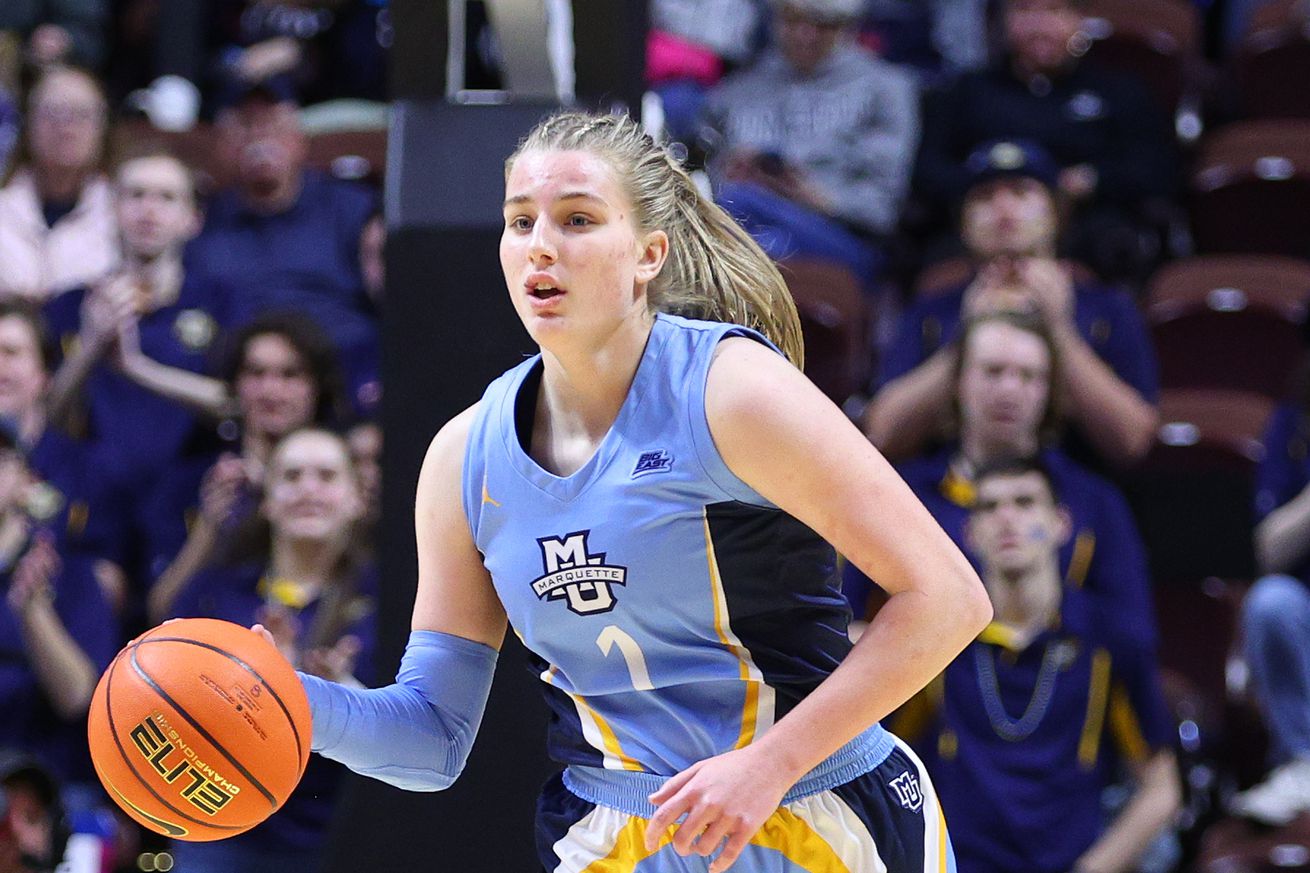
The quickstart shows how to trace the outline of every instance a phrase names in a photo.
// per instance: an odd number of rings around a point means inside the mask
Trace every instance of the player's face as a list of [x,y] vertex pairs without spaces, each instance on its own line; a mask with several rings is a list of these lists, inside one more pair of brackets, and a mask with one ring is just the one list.
[[308,431],[290,435],[280,444],[271,460],[266,485],[264,510],[276,537],[285,537],[297,540],[331,541],[345,534],[362,513],[363,499],[351,465],[348,449],[341,439],[327,433]]
[[247,344],[241,367],[237,375],[235,387],[246,428],[260,435],[277,438],[311,422],[317,400],[317,390],[306,363],[292,344],[283,336],[276,334],[264,334],[253,337]]
[[962,430],[994,449],[1021,452],[1029,450],[1036,438],[1048,402],[1050,389],[1050,353],[1041,338],[1029,332],[1003,322],[987,322],[971,330],[964,351],[958,394]]
[[1054,249],[1057,224],[1055,204],[1050,191],[1038,180],[1027,177],[1011,177],[982,183],[971,190],[965,201],[962,214],[962,235],[971,252],[979,258],[990,258],[1002,255],[1043,255]]
[[37,338],[31,324],[22,318],[11,316],[0,319],[0,416],[22,416],[39,405],[48,380]]
[[1082,25],[1082,17],[1069,0],[1008,0],[1004,14],[1006,42],[1012,54],[1019,62],[1032,71],[1050,71],[1058,69],[1070,59],[1069,44]]
[[185,167],[171,158],[159,156],[137,159],[124,164],[118,173],[115,202],[116,214],[124,246],[127,251],[140,258],[152,259],[171,249],[178,248],[199,230],[199,215],[194,201],[190,179]]
[[594,340],[614,334],[617,325],[649,318],[644,288],[658,273],[668,246],[663,232],[641,233],[636,226],[633,206],[614,169],[602,158],[588,151],[528,151],[516,159],[506,181],[505,225],[500,244],[501,265],[513,305],[532,338],[544,347],[585,338]]
[[970,514],[968,531],[970,542],[986,567],[1004,574],[1022,573],[1037,566],[1059,549],[1068,533],[1067,517],[1056,504],[1046,480],[1036,471],[1018,475],[992,475],[978,484],[975,504]]

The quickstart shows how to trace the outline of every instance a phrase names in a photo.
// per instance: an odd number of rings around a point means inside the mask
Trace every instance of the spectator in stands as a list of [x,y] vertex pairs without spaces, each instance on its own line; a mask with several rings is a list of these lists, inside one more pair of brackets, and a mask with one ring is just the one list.
[[[359,685],[372,681],[376,629],[375,624],[376,570],[360,552],[356,529],[365,511],[364,496],[343,439],[330,432],[307,428],[285,436],[269,458],[265,492],[259,512],[264,528],[259,537],[263,544],[251,555],[233,554],[186,576],[165,613],[180,617],[200,616],[220,618],[246,625],[260,621],[271,631],[284,653],[299,668],[331,680]],[[286,806],[255,830],[220,842],[175,844],[177,868],[192,873],[258,873],[293,870],[316,873],[323,867],[322,849],[336,788],[344,767],[316,756]]]
[[208,209],[204,228],[190,250],[192,268],[206,274],[231,278],[257,311],[301,311],[315,320],[328,333],[338,350],[354,403],[363,406],[362,395],[376,390],[378,367],[377,316],[366,290],[361,264],[361,239],[378,206],[375,193],[306,167],[307,141],[298,124],[295,91],[286,78],[276,78],[252,85],[239,80],[232,83],[216,122],[220,146],[237,171],[237,188],[219,194]]
[[[1116,610],[1124,633],[1150,646],[1156,639],[1152,595],[1145,551],[1126,501],[1113,485],[1076,463],[1053,444],[1058,432],[1064,396],[1062,368],[1068,366],[1044,322],[1032,315],[1000,311],[976,315],[946,352],[948,389],[942,412],[953,410],[957,438],[946,446],[898,466],[899,473],[952,539],[965,549],[965,523],[976,496],[975,473],[999,457],[1038,455],[1050,473],[1071,515],[1073,535],[1059,546],[1060,570],[1070,587],[1083,589]],[[857,569],[847,567],[845,589],[857,616],[866,614],[872,585]]]
[[335,355],[326,337],[313,322],[300,315],[269,313],[244,326],[232,339],[231,352],[222,370],[224,390],[237,411],[237,419],[224,422],[210,439],[193,442],[180,461],[167,470],[144,502],[141,527],[149,536],[145,544],[149,579],[158,581],[150,595],[148,614],[156,622],[165,617],[172,594],[161,575],[167,567],[201,566],[212,557],[221,540],[253,512],[260,499],[265,468],[273,446],[288,433],[310,425],[329,426],[341,419],[341,393]]
[[863,283],[873,282],[880,259],[880,240],[896,228],[919,130],[917,93],[911,75],[874,57],[855,41],[855,25],[862,10],[862,0],[779,0],[773,26],[775,42],[751,68],[728,77],[709,95],[706,120],[715,137],[709,167],[718,198],[774,258],[798,255],[828,259],[848,267]]
[[[968,540],[982,566],[982,576],[996,613],[992,624],[902,714],[897,732],[915,744],[925,758],[947,817],[960,873],[1053,873],[1130,870],[1179,810],[1181,790],[1172,744],[1173,724],[1163,699],[1153,652],[1123,633],[1117,609],[1061,582],[1058,549],[1071,536],[1071,517],[1045,468],[1033,461],[1000,460],[976,474],[977,497],[968,521]],[[1106,822],[1101,792],[1116,779],[1119,765],[1127,765],[1136,784],[1132,795],[1113,821]]]
[[5,598],[0,607],[0,712],[0,746],[20,749],[32,755],[63,780],[94,781],[85,739],[85,718],[96,682],[122,643],[115,612],[97,580],[91,557],[71,551],[56,551],[59,532],[50,526],[58,510],[44,498],[14,436],[0,429],[0,560]]
[[1074,205],[1071,246],[1077,254],[1104,274],[1126,269],[1117,259],[1138,254],[1140,212],[1146,201],[1175,194],[1177,169],[1169,120],[1144,87],[1131,77],[1079,61],[1090,42],[1083,32],[1082,0],[1002,0],[1005,54],[993,68],[964,75],[927,101],[915,186],[944,215],[963,197],[972,180],[966,159],[981,143],[1002,138],[1028,138],[1041,144],[1053,155],[1059,167],[1057,190]]
[[1253,687],[1264,708],[1270,739],[1270,757],[1276,766],[1261,783],[1233,797],[1232,811],[1271,825],[1286,825],[1302,812],[1310,812],[1310,587],[1310,411],[1310,367],[1303,366],[1300,389],[1302,396],[1279,407],[1268,424],[1264,440],[1265,452],[1256,475],[1255,510],[1256,514],[1255,545],[1262,576],[1247,593],[1242,609],[1243,653],[1250,669]]
[[105,59],[110,4],[105,0],[6,0],[0,7],[0,32],[9,31],[23,38],[26,60],[38,68],[71,63],[98,69]]
[[12,750],[0,749],[0,873],[54,873],[64,856],[68,833],[59,797],[59,784],[34,758]]
[[1130,295],[1075,279],[1068,265],[1055,259],[1059,226],[1056,185],[1058,169],[1046,151],[1033,142],[1004,140],[982,145],[965,163],[970,180],[961,206],[961,234],[978,271],[971,280],[915,301],[904,314],[882,364],[882,384],[865,413],[864,427],[871,440],[892,458],[907,458],[931,443],[951,393],[953,340],[962,318],[999,309],[1016,308],[1037,313],[1055,340],[1064,366],[1060,389],[1084,459],[1097,458],[1112,465],[1127,465],[1141,458],[1151,446],[1158,422],[1156,364],[1146,329]]
[[346,431],[346,439],[350,449],[352,463],[360,480],[366,503],[365,524],[374,525],[380,520],[382,475],[383,435],[379,422],[366,420],[355,424]]
[[0,427],[10,430],[26,457],[26,463],[36,480],[29,490],[29,512],[41,518],[43,526],[57,536],[57,549],[64,555],[74,552],[93,561],[92,570],[112,604],[120,605],[125,587],[121,566],[124,559],[121,502],[87,445],[50,424],[47,409],[51,367],[56,355],[37,311],[30,307],[13,302],[0,304]]
[[[183,267],[183,248],[197,233],[201,222],[190,168],[166,152],[150,150],[122,161],[114,177],[114,207],[122,245],[122,269],[93,288],[82,287],[62,293],[43,307],[47,325],[66,353],[51,393],[51,415],[59,420],[69,419],[73,410],[85,406],[89,434],[101,451],[109,475],[139,487],[180,454],[198,426],[193,407],[217,418],[226,412],[227,393],[220,382],[186,376],[213,371],[215,349],[221,348],[223,335],[246,321],[243,300],[222,278]],[[177,382],[192,392],[174,390]]]
[[0,296],[42,301],[62,290],[101,279],[117,265],[118,249],[109,184],[101,171],[107,130],[106,103],[98,82],[87,72],[70,68],[53,68],[39,77],[28,97],[26,126],[14,172],[0,194]]
[[650,28],[647,39],[646,82],[662,97],[666,129],[673,138],[688,143],[695,141],[697,122],[701,114],[707,90],[717,84],[728,68],[744,65],[754,53],[766,11],[761,0],[654,0],[650,7]]
[[862,28],[862,41],[873,44],[878,54],[890,61],[911,66],[927,81],[986,66],[988,55],[987,1],[981,0],[869,0],[870,13]]

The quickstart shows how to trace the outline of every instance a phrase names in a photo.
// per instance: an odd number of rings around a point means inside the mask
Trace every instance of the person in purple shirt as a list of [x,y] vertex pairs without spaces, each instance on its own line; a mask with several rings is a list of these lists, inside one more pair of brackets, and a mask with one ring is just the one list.
[[159,376],[161,365],[180,373],[202,374],[211,370],[225,334],[248,319],[246,305],[230,283],[184,266],[183,249],[199,230],[200,218],[192,170],[167,152],[151,149],[121,161],[114,176],[114,205],[123,251],[123,269],[109,280],[93,288],[81,287],[61,294],[43,306],[47,327],[65,353],[50,394],[51,417],[65,422],[84,412],[89,437],[95,442],[106,469],[121,481],[135,483],[152,476],[180,453],[199,425],[198,411],[207,416],[221,416],[221,394],[193,399],[170,390],[171,382]]
[[[1049,471],[1072,518],[1072,535],[1059,546],[1059,568],[1069,587],[1084,590],[1115,611],[1126,634],[1149,646],[1156,640],[1153,600],[1145,550],[1125,499],[1112,484],[1088,470],[1050,444],[1058,432],[1062,399],[1060,367],[1065,366],[1041,320],[1029,314],[994,312],[968,321],[955,344],[959,349],[957,369],[952,378],[957,438],[942,448],[897,466],[899,473],[951,538],[964,549],[966,521],[976,496],[975,472],[997,457],[1038,456]],[[868,614],[872,582],[848,565],[843,586],[857,616]]]
[[236,412],[164,473],[141,503],[148,573],[153,586],[146,607],[152,621],[162,621],[167,612],[165,569],[187,566],[184,577],[209,560],[220,542],[253,513],[260,501],[264,472],[275,443],[294,430],[311,425],[330,426],[340,421],[340,389],[334,350],[314,322],[301,315],[272,313],[260,316],[237,332],[222,368],[218,388]]
[[[377,574],[358,537],[358,526],[366,514],[366,498],[345,440],[330,431],[302,428],[281,439],[269,459],[265,491],[255,524],[234,538],[224,553],[184,580],[165,611],[172,617],[212,617],[247,625],[258,622],[271,631],[281,650],[298,669],[361,688],[374,680]],[[336,787],[345,768],[316,755],[299,785],[282,809],[252,831],[217,843],[176,843],[173,852],[179,869],[191,873],[282,873],[289,870],[317,873],[324,863],[322,853]]]
[[[1163,698],[1153,651],[1124,633],[1117,609],[1063,583],[1057,548],[1072,535],[1071,517],[1052,478],[1039,462],[1000,458],[976,473],[977,496],[967,522],[967,537],[994,608],[994,621],[931,685],[900,712],[896,725],[925,759],[949,822],[960,873],[1083,873],[1132,869],[1180,809],[1181,789],[1173,747],[1174,725]],[[1132,796],[1112,820],[1103,809],[1102,791],[1118,781],[1121,767],[1130,773]]]
[[1069,268],[1055,258],[1060,225],[1055,192],[1057,169],[1050,155],[1032,141],[997,141],[983,145],[968,158],[971,182],[961,208],[961,232],[978,271],[972,279],[939,293],[915,301],[903,315],[881,365],[881,384],[864,416],[864,431],[885,454],[897,459],[912,457],[938,437],[938,411],[948,404],[953,369],[954,339],[963,319],[997,309],[1023,309],[1037,314],[1045,323],[1064,363],[1061,389],[1073,435],[1081,445],[1080,458],[1121,467],[1141,458],[1152,444],[1158,423],[1158,377],[1154,354],[1143,322],[1128,294],[1075,280]]
[[41,482],[34,476],[12,434],[0,428],[0,586],[5,594],[0,604],[0,736],[0,747],[18,748],[34,756],[62,780],[88,784],[94,782],[85,736],[85,718],[97,680],[122,643],[116,612],[95,574],[92,557],[73,550],[58,549],[59,532],[51,521],[59,517],[41,495]]
[[217,195],[207,208],[204,229],[189,250],[189,265],[205,274],[222,276],[238,284],[256,312],[275,310],[304,312],[328,333],[338,350],[354,406],[366,406],[378,389],[378,330],[376,302],[370,297],[361,265],[361,245],[370,222],[376,222],[379,211],[377,193],[306,167],[307,140],[299,125],[294,87],[285,76],[252,83],[234,79],[225,90],[216,119],[218,145],[236,172],[236,186]]

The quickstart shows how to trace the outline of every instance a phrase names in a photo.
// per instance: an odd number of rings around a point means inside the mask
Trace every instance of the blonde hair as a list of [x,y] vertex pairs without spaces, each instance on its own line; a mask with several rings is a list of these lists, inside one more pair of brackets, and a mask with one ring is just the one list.
[[635,208],[637,226],[644,231],[660,229],[670,236],[669,256],[658,277],[646,288],[650,309],[694,318],[739,324],[757,330],[780,348],[798,369],[804,366],[804,353],[799,316],[788,288],[776,265],[751,237],[723,209],[701,193],[679,161],[657,143],[626,115],[563,111],[544,119],[525,137],[504,165],[507,178],[518,156],[530,151],[573,150],[590,152],[607,161],[614,169]]

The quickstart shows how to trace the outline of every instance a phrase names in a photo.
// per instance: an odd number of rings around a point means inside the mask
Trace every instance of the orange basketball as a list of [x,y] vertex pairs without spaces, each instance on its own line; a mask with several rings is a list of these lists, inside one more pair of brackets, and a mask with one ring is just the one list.
[[134,819],[151,830],[180,840],[207,841],[233,836],[262,822],[285,802],[303,774],[310,753],[311,719],[307,697],[292,667],[273,646],[248,628],[214,619],[185,619],[160,625],[127,645],[116,657],[99,682],[90,706],[88,733],[94,768],[110,796]]

